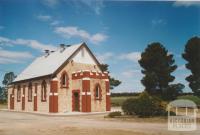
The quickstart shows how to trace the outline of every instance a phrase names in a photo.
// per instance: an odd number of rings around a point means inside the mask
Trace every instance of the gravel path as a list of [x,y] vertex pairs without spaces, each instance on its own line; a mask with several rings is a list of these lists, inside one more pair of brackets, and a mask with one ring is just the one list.
[[193,132],[172,132],[167,130],[167,122],[138,122],[123,120],[112,119],[104,118],[102,114],[87,116],[80,116],[56,117],[42,116],[30,114],[23,113],[11,112],[0,111],[0,135],[191,135],[200,135],[200,125],[198,125],[198,130]]

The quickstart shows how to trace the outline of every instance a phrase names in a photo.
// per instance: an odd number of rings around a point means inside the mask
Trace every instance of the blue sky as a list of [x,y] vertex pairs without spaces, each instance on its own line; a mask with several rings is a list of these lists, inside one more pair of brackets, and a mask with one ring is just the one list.
[[134,92],[141,91],[144,89],[140,82],[142,75],[140,72],[141,69],[137,61],[140,57],[140,54],[150,42],[161,42],[174,56],[178,69],[173,73],[176,77],[175,82],[179,82],[185,84],[185,91],[191,91],[185,79],[185,78],[190,72],[184,68],[185,61],[181,58],[181,54],[184,50],[184,46],[189,38],[200,35],[200,2],[182,2],[178,1],[174,2],[138,2],[130,1],[126,2],[120,1],[102,1],[82,0],[78,1],[62,0],[35,0],[31,1],[23,0],[1,0],[0,5],[0,80],[1,82],[6,71],[14,71],[17,75],[38,56],[42,55],[44,49],[55,49],[60,43],[71,44],[82,42],[86,42],[91,49],[101,62],[109,64],[111,75],[122,81],[121,85],[113,90],[113,92]]

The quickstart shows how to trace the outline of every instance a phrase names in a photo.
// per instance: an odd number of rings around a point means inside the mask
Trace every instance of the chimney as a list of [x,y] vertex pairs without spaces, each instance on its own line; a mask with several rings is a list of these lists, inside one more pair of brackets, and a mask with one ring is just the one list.
[[45,50],[46,57],[50,54],[50,50]]
[[60,48],[61,50],[59,51],[63,52],[65,49],[65,44],[60,44]]

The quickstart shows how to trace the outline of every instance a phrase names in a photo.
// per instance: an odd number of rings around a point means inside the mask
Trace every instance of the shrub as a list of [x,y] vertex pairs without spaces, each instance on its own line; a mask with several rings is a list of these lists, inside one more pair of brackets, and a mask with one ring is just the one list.
[[132,115],[136,114],[137,115],[140,117],[158,116],[167,115],[167,113],[165,109],[163,107],[160,100],[157,99],[150,96],[147,92],[143,92],[138,98],[134,99],[128,99],[124,102],[122,106],[122,110],[123,110],[125,114]]
[[108,114],[108,117],[113,118],[117,116],[121,116],[122,115],[120,111],[114,111],[116,112],[112,112]]

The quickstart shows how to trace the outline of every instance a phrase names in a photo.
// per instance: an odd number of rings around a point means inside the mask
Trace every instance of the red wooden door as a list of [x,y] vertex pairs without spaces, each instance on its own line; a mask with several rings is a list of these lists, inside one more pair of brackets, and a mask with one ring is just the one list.
[[49,103],[49,112],[54,113],[58,112],[58,81],[56,80],[52,80],[51,83],[50,88]]
[[35,84],[34,99],[34,111],[37,111],[37,84]]
[[14,108],[14,98],[13,94],[10,94],[10,109],[13,110]]
[[22,110],[25,110],[25,86],[23,86],[23,90],[22,99]]

